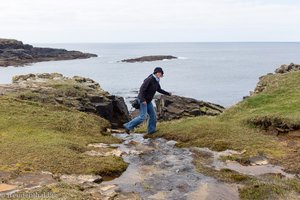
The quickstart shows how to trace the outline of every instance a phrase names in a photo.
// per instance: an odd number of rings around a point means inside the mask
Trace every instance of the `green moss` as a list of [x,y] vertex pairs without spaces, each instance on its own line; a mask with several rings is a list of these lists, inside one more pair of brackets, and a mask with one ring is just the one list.
[[272,184],[268,184],[260,183],[259,184],[255,184],[250,186],[244,187],[240,192],[240,198],[244,200],[256,200],[275,199],[279,199],[279,197],[283,197],[284,192],[284,188],[281,187],[277,185]]
[[276,199],[298,199],[300,196],[300,183],[299,179],[291,179],[283,180],[279,178],[275,178],[275,179],[268,180],[268,182],[265,180],[253,180],[248,183],[245,187],[241,188],[240,193],[240,198],[243,200],[255,200]]
[[54,173],[98,174],[102,175],[113,174],[119,174],[126,169],[127,165],[122,159],[113,156],[104,158],[98,157],[96,158],[83,154],[89,143],[101,142],[106,143],[118,143],[119,140],[111,136],[102,134],[109,125],[107,121],[95,115],[88,114],[64,107],[41,104],[28,101],[18,100],[11,98],[0,97],[0,150],[1,154],[0,159],[0,170],[6,170],[11,171],[15,170],[22,171],[50,171]]

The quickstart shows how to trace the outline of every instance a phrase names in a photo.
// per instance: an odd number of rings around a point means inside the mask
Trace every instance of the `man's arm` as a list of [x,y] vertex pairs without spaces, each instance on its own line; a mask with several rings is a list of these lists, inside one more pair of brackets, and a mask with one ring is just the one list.
[[145,97],[145,93],[151,81],[152,77],[147,77],[149,78],[145,79],[140,89],[140,99],[141,97],[140,101],[142,102],[145,102],[146,101]]
[[161,88],[160,84],[159,83],[158,88],[157,92],[158,92],[165,95],[171,96],[171,93],[168,92],[162,89]]

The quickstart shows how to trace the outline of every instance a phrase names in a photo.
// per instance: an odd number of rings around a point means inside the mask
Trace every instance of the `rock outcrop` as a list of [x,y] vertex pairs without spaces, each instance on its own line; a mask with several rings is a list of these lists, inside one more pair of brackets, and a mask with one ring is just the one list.
[[121,62],[135,63],[136,62],[150,62],[164,60],[176,59],[178,58],[170,55],[155,55],[153,56],[145,56],[137,58],[127,59],[122,60]]
[[8,94],[20,99],[40,102],[45,103],[62,105],[79,110],[80,111],[94,113],[110,121],[113,127],[122,127],[122,124],[129,120],[129,115],[128,110],[123,98],[112,95],[102,89],[99,84],[92,80],[92,79],[76,76],[72,78],[65,77],[61,74],[55,73],[49,74],[48,72],[43,74],[31,74],[16,76],[13,79],[13,84],[0,85],[0,95],[6,95]]
[[32,45],[24,44],[20,41],[9,39],[0,39],[0,66],[4,67],[11,66],[23,66],[27,64],[45,61],[65,60],[80,59],[84,59],[92,57],[97,57],[97,55],[88,53],[83,53],[79,51],[68,51],[64,49],[44,48],[33,47]]
[[284,74],[282,73],[287,73],[292,71],[296,71],[300,70],[300,65],[298,64],[297,64],[292,63],[288,65],[286,64],[282,65],[274,71],[276,72],[274,73]]
[[171,96],[161,95],[156,99],[156,103],[157,113],[158,120],[169,120],[178,119],[184,117],[189,117],[205,115],[212,116],[218,115],[222,113],[225,109],[225,108],[219,105],[207,102],[201,101],[199,101],[195,99],[177,96],[175,95]]
[[[269,74],[260,77],[258,82],[253,92],[251,90],[250,94],[251,96],[257,94],[261,93],[262,92],[267,88],[268,84],[268,82],[266,80],[267,77],[270,76],[275,75],[272,73],[267,73]],[[283,74],[295,71],[299,71],[300,69],[300,65],[298,64],[290,63],[292,64],[284,64],[280,66],[280,67],[275,70],[275,74]]]

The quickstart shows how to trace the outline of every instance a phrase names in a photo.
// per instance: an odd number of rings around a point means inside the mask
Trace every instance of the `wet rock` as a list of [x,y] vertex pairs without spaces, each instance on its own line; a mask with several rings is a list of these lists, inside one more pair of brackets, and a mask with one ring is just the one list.
[[33,74],[21,75],[13,77],[13,84],[0,85],[0,90],[3,95],[9,94],[24,100],[37,101],[42,103],[59,104],[84,112],[94,113],[104,118],[110,122],[113,127],[122,127],[123,124],[129,120],[129,115],[127,107],[122,97],[111,95],[102,89],[99,84],[91,79],[83,77],[75,76],[72,78],[65,77],[61,74],[57,73],[45,73],[41,74]]
[[255,165],[267,165],[269,162],[267,158],[267,157],[260,155],[256,156],[254,156],[249,159],[250,165],[254,166]]
[[177,141],[171,140],[165,143],[168,144],[166,145],[173,147],[177,144]]
[[170,55],[156,55],[154,56],[145,56],[137,58],[129,59],[125,59],[120,62],[124,62],[133,63],[136,62],[150,62],[164,60],[176,59],[178,58]]
[[[126,171],[120,177],[108,182],[104,182],[101,184],[117,185],[120,190],[115,190],[123,193],[130,192],[134,192],[140,194],[143,199],[162,199],[166,200],[177,199],[185,199],[187,194],[197,188],[198,183],[204,176],[196,172],[193,166],[191,152],[187,149],[176,148],[173,141],[169,142],[167,140],[159,138],[155,139],[144,139],[142,134],[131,134],[130,136],[126,136],[126,134],[113,134],[117,137],[125,140],[118,148],[124,152],[137,151],[141,150],[143,153],[139,155],[131,154],[126,154],[123,158],[130,163]],[[147,151],[144,149],[152,149],[151,151]],[[134,141],[134,145],[130,144]]]
[[116,200],[142,200],[142,199],[139,194],[131,192],[127,193],[123,193],[117,194],[117,196],[113,199]]
[[137,193],[131,192],[122,192],[120,191],[118,186],[113,184],[112,185],[108,185],[104,184],[105,185],[100,185],[98,186],[85,191],[87,193],[92,194],[92,195],[95,199],[108,200],[142,200],[142,198]]
[[189,117],[205,115],[213,116],[221,114],[225,109],[225,108],[219,105],[207,102],[201,101],[199,101],[195,99],[177,96],[175,95],[171,96],[161,95],[162,96],[158,96],[156,100],[157,116],[159,120],[170,120],[177,119],[185,117]]
[[99,151],[97,151],[93,150],[85,152],[86,155],[93,156],[106,157],[110,156],[114,156],[121,157],[123,153],[122,151],[115,149],[113,150],[107,152]]
[[71,184],[78,185],[86,183],[101,183],[102,181],[102,177],[97,175],[62,175],[60,178],[60,180],[66,183]]
[[94,144],[89,144],[88,147],[101,148],[108,148],[111,146],[108,144],[101,143],[98,143]]
[[14,179],[9,180],[8,183],[13,185],[17,185],[23,188],[34,188],[52,184],[57,183],[57,181],[53,178],[52,174],[40,173],[29,173],[25,174],[22,174],[17,177]]
[[97,57],[97,54],[84,53],[77,51],[68,51],[64,49],[42,48],[34,47],[28,44],[24,44],[20,41],[9,39],[0,39],[0,66],[6,67],[9,66],[23,66],[27,64],[45,61],[64,60],[80,59],[84,59],[92,57]]

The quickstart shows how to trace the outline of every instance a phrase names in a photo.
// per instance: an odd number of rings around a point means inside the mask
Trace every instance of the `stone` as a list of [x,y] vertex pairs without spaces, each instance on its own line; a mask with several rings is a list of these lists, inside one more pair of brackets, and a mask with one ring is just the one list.
[[12,84],[0,85],[0,91],[2,95],[11,94],[18,98],[25,100],[37,101],[42,103],[59,104],[84,112],[93,113],[104,118],[110,122],[113,128],[120,128],[130,119],[128,109],[123,98],[114,95],[110,95],[108,92],[103,90],[98,83],[91,79],[78,76],[74,76],[73,78],[65,77],[61,74],[57,73],[44,73],[42,74],[30,74],[15,76],[13,78]]
[[102,177],[98,175],[78,175],[72,174],[74,175],[64,175],[60,176],[60,180],[66,183],[71,184],[78,185],[86,183],[98,183],[102,182]]
[[179,119],[185,117],[191,117],[205,115],[211,116],[215,116],[221,114],[225,109],[225,108],[219,105],[207,102],[201,101],[199,101],[195,99],[189,98],[174,95],[170,96],[162,95],[161,96],[157,96],[155,101],[157,110],[157,116],[158,120],[165,121],[176,119]]
[[115,149],[114,149],[110,151],[105,152],[107,151],[99,151],[93,150],[85,152],[86,155],[93,156],[106,157],[110,156],[114,156],[121,157],[123,153],[122,151]]
[[33,188],[52,184],[57,183],[57,182],[52,175],[53,174],[41,173],[26,173],[18,176],[14,179],[9,180],[8,183],[9,184],[21,186],[25,188]]
[[98,143],[94,144],[89,144],[88,147],[102,148],[108,148],[111,146],[108,144],[101,143]]
[[15,185],[11,185],[3,183],[1,184],[0,185],[0,199],[1,197],[1,193],[4,192],[8,192],[17,188],[17,186]]
[[267,158],[265,156],[259,155],[258,156],[254,156],[249,159],[250,163],[250,165],[254,166],[255,165],[267,165],[269,163]]
[[150,62],[164,60],[176,59],[178,58],[170,55],[154,55],[152,56],[145,56],[137,58],[127,59],[122,60],[121,62],[135,63],[136,62]]
[[[250,91],[250,96],[253,96],[262,92],[266,90],[268,86],[268,82],[266,80],[267,77],[275,75],[271,73],[266,74],[268,75],[262,76],[260,77],[255,89],[253,90],[255,91]],[[280,67],[275,70],[275,74],[279,74],[283,74],[295,71],[299,71],[300,69],[300,65],[298,64],[290,63],[292,64],[284,64],[280,66]]]
[[281,74],[287,73],[292,71],[296,71],[300,70],[300,65],[292,63],[288,65],[286,64],[282,65],[274,71],[276,72],[274,73]]

